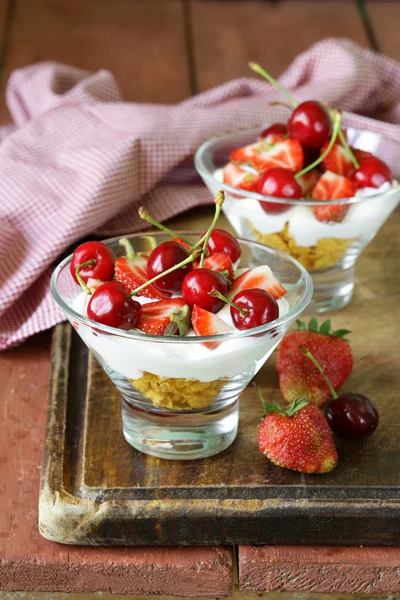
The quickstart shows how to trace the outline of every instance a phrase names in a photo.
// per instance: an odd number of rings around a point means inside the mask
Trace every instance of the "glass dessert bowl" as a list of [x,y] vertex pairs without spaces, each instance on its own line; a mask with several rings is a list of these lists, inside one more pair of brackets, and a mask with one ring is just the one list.
[[[271,354],[295,319],[303,312],[312,297],[312,283],[309,274],[297,261],[281,252],[258,243],[239,239],[241,257],[235,272],[267,264],[286,291],[284,298],[278,299],[279,317],[264,325],[249,330],[238,330],[229,325],[229,306],[225,306],[217,315],[222,318],[225,310],[225,332],[216,335],[202,336],[191,330],[184,338],[173,335],[152,335],[136,329],[124,330],[102,324],[87,317],[85,294],[73,278],[70,270],[72,255],[63,260],[54,271],[51,282],[53,296],[74,328],[94,355],[122,395],[122,411],[123,433],[127,441],[138,450],[158,457],[172,459],[197,459],[221,452],[232,443],[237,434],[240,394]],[[156,245],[172,240],[168,234],[159,232],[149,235],[138,234],[127,237],[136,255],[148,255]],[[125,254],[118,237],[103,242],[118,258]],[[192,232],[180,232],[194,244],[200,236]],[[142,298],[142,307],[152,305]]]
[[[239,236],[255,240],[284,252],[296,259],[312,274],[314,293],[310,307],[315,313],[338,309],[347,305],[352,296],[354,285],[354,266],[361,252],[373,238],[400,201],[400,187],[395,180],[384,183],[381,187],[358,189],[354,195],[333,200],[307,199],[315,183],[312,172],[304,176],[300,182],[305,198],[289,199],[257,193],[251,181],[256,171],[244,162],[240,165],[247,173],[240,173],[232,163],[231,181],[229,186],[224,169],[229,163],[232,151],[250,146],[261,136],[259,128],[211,138],[198,149],[195,158],[196,169],[213,195],[219,188],[225,191],[224,212]],[[348,127],[345,131],[349,147],[372,154],[386,163],[395,178],[399,173],[400,145],[396,142],[378,134]],[[316,211],[323,211],[327,214],[342,212],[342,216],[337,221],[317,218]],[[330,177],[325,171],[325,179]],[[247,187],[241,190],[238,186]]]

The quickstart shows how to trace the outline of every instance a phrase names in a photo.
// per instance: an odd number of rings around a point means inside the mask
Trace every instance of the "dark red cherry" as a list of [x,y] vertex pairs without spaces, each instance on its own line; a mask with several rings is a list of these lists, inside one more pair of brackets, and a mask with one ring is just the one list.
[[261,132],[260,137],[265,140],[267,144],[273,144],[287,134],[287,128],[286,124],[280,123],[275,123],[270,126]]
[[307,101],[298,105],[293,111],[288,123],[288,130],[289,136],[298,140],[301,144],[307,148],[320,148],[324,143],[330,139],[332,131],[332,127],[331,120],[327,111],[318,101]]
[[[189,254],[187,250],[179,243],[173,241],[169,241],[161,244],[154,248],[149,257],[147,267],[147,272],[150,279],[171,268],[188,258]],[[180,291],[182,282],[186,274],[194,268],[191,262],[177,269],[171,273],[159,279],[153,283],[154,287],[162,291],[172,293]]]
[[233,264],[240,258],[241,254],[241,250],[240,245],[236,238],[232,234],[225,230],[221,229],[214,229],[209,239],[208,245],[207,247],[209,251],[210,255],[221,252],[229,256]]
[[266,291],[259,289],[248,289],[238,293],[233,299],[233,303],[246,311],[246,315],[244,315],[236,308],[231,306],[230,311],[233,322],[237,329],[242,330],[254,328],[265,324],[277,319],[279,316],[279,308],[276,300]]
[[341,436],[353,439],[363,438],[370,435],[376,430],[379,420],[379,414],[376,405],[367,397],[360,393],[344,392],[335,399],[331,399],[327,404],[325,414],[329,424],[334,432]]
[[363,188],[368,187],[379,188],[383,183],[392,181],[392,176],[389,167],[382,161],[376,157],[370,156],[363,159],[362,160],[359,168],[354,171],[351,177],[356,183],[358,188]]
[[225,302],[217,297],[209,296],[209,292],[216,290],[225,296],[227,292],[228,285],[225,277],[217,272],[202,268],[198,268],[187,274],[182,283],[182,294],[185,301],[190,307],[196,305],[210,312],[217,313],[222,307]]
[[90,277],[105,282],[109,281],[113,279],[115,262],[116,258],[112,250],[106,245],[97,241],[89,241],[78,246],[74,251],[70,265],[70,273],[78,284],[79,282],[76,275],[76,269],[82,264],[94,259],[95,263],[91,266],[83,267],[80,271],[80,276],[86,284]]
[[108,326],[126,330],[135,328],[140,318],[141,310],[141,304],[131,298],[121,283],[116,281],[111,281],[103,284],[95,290],[89,301],[87,309],[87,314],[89,318],[97,322]]
[[[256,189],[259,194],[283,198],[298,199],[302,197],[302,191],[301,187],[297,182],[293,174],[288,169],[277,167],[268,170],[260,176]],[[261,206],[265,212],[273,214],[280,214],[292,206],[285,203],[276,203],[265,201],[260,201]]]

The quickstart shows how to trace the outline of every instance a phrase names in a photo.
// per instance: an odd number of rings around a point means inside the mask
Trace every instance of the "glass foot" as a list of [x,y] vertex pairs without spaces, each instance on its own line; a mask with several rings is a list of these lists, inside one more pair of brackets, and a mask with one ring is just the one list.
[[354,288],[354,266],[347,269],[337,268],[324,271],[311,273],[313,281],[314,290],[312,299],[306,310],[308,314],[322,313],[330,311],[336,311],[348,305],[352,297]]

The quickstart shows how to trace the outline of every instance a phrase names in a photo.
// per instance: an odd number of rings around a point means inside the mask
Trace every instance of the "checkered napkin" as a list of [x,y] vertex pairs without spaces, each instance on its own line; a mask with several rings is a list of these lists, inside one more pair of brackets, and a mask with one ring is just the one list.
[[[55,261],[66,248],[89,234],[111,235],[143,228],[144,223],[138,218],[137,209],[143,203],[158,220],[165,220],[185,210],[211,201],[208,191],[202,185],[190,183],[193,175],[191,158],[200,144],[212,136],[287,118],[285,108],[268,105],[279,96],[273,87],[260,79],[248,78],[234,80],[173,106],[129,103],[123,102],[113,75],[106,71],[91,73],[60,64],[44,63],[17,70],[11,76],[5,93],[14,124],[0,130],[0,349],[4,349],[63,320],[63,314],[52,298],[49,289],[49,281]],[[298,101],[313,98],[324,100],[345,110],[345,123],[377,131],[396,139],[400,134],[400,77],[400,65],[392,60],[359,47],[350,41],[329,39],[315,45],[298,57],[280,78],[280,83],[294,94]],[[378,114],[386,123],[371,120],[367,115]]]

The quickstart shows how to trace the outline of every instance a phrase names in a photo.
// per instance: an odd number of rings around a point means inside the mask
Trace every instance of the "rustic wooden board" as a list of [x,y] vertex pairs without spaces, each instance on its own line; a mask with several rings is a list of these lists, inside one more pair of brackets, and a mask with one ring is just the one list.
[[[308,476],[275,467],[258,452],[256,438],[261,409],[253,388],[248,388],[241,397],[240,433],[232,447],[216,457],[193,462],[165,461],[140,454],[127,444],[121,433],[119,394],[69,326],[58,326],[53,341],[53,369],[39,515],[41,533],[50,539],[66,543],[142,545],[238,543],[259,544],[400,544],[400,473],[397,465],[400,448],[397,420],[400,351],[393,327],[399,316],[398,229],[400,217],[397,213],[385,226],[372,246],[360,260],[359,283],[353,303],[333,317],[335,327],[351,329],[356,366],[345,388],[362,391],[376,400],[381,413],[381,423],[375,435],[360,443],[338,440],[339,465],[331,474]],[[280,398],[273,358],[256,377],[267,398]]]

